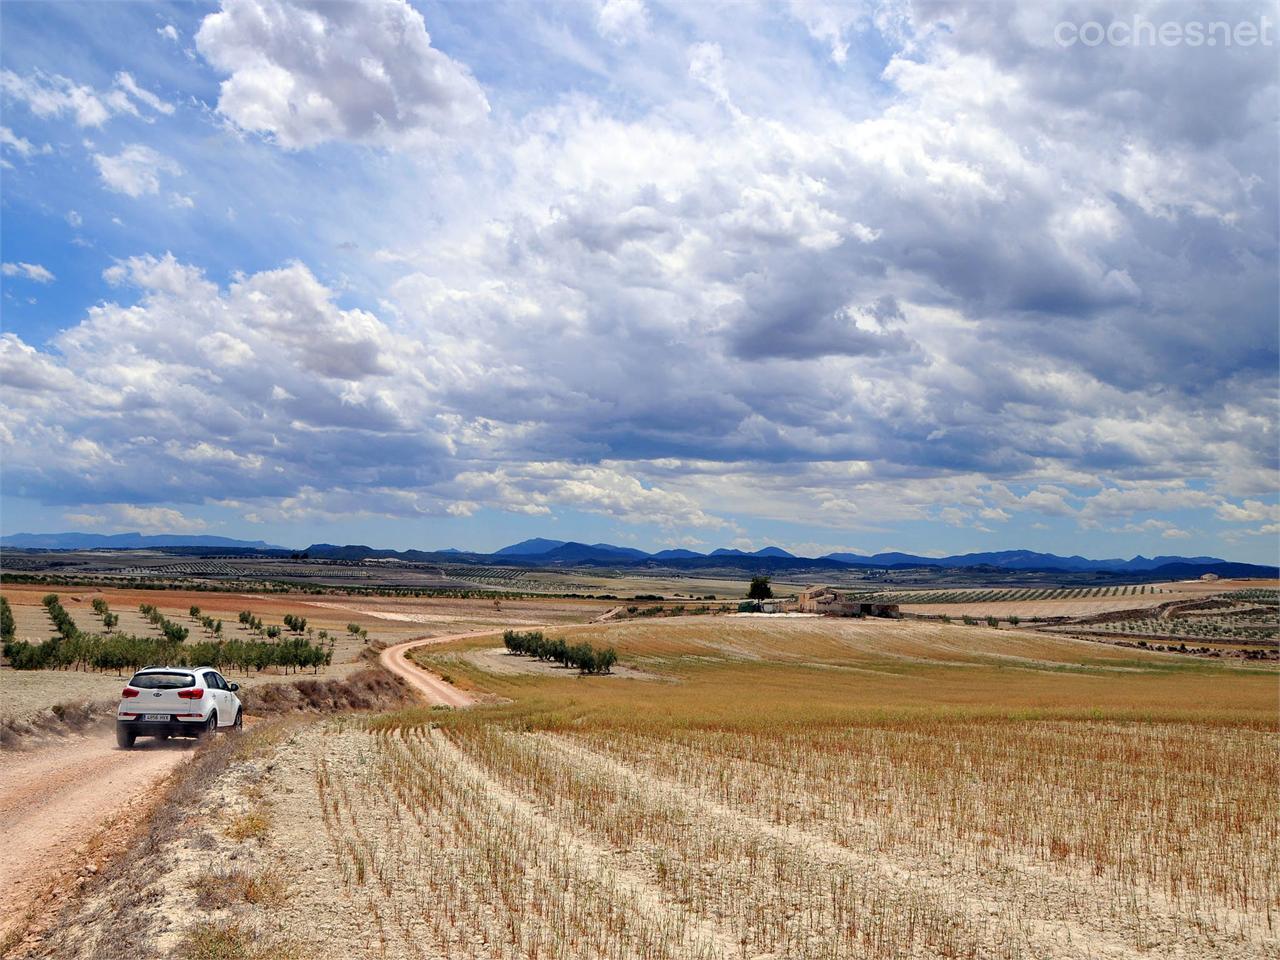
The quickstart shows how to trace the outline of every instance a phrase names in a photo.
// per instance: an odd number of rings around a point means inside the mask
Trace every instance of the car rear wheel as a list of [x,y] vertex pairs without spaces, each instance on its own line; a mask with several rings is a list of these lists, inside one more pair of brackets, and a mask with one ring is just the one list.
[[208,740],[215,734],[217,727],[217,716],[216,711],[210,713],[207,721],[198,735],[198,739],[203,740]]
[[117,743],[120,748],[125,749],[129,749],[133,748],[136,738],[136,734],[131,731],[118,727],[116,733]]

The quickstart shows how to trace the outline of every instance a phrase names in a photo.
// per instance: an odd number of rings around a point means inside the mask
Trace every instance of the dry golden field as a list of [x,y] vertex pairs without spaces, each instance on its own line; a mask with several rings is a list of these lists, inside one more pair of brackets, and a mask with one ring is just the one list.
[[[235,767],[216,784],[207,824],[220,850],[236,852],[237,890],[261,877],[277,891],[269,902],[202,907],[192,889],[158,880],[143,892],[159,941],[181,951],[217,938],[258,948],[255,957],[504,958],[1238,958],[1277,956],[1280,915],[1280,837],[1274,812],[1278,781],[1275,667],[1197,660],[1025,632],[920,622],[690,618],[548,628],[548,634],[612,644],[641,677],[582,677],[560,670],[524,671],[491,665],[492,637],[418,651],[415,656],[490,698],[468,711],[420,708],[372,719],[335,719],[298,728],[252,768]],[[191,870],[192,843],[185,836],[160,851],[166,870]]]

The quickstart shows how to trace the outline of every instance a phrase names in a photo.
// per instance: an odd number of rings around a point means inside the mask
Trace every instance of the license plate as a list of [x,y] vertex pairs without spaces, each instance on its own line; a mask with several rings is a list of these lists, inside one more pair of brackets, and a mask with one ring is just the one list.
[[145,714],[143,719],[146,721],[169,721],[172,716],[165,714]]

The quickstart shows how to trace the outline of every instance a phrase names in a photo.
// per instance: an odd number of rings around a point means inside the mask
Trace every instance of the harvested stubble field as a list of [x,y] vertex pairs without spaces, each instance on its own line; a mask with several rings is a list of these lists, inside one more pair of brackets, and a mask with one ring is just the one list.
[[271,908],[247,904],[230,914],[172,914],[171,924],[229,920],[309,957],[449,958],[1252,957],[1277,955],[1280,914],[1280,837],[1273,813],[1277,781],[1275,668],[1199,661],[1025,632],[902,621],[686,619],[568,627],[547,632],[617,647],[624,664],[675,682],[507,672],[465,652],[493,649],[491,637],[417,653],[500,700],[468,711],[416,709],[366,721],[331,721],[299,730],[265,765],[252,797],[266,820],[252,862],[271,865],[284,893]]

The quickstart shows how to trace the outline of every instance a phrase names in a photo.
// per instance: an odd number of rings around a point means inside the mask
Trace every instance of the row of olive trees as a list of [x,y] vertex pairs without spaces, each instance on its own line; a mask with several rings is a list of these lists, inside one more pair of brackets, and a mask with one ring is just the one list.
[[217,619],[207,615],[197,614],[196,618],[208,635],[214,638],[220,639],[223,631],[223,623],[221,619]]
[[12,635],[3,642],[3,654],[15,669],[37,669],[49,666],[53,667],[66,666],[71,663],[70,652],[84,645],[87,638],[78,628],[74,620],[62,605],[57,594],[51,593],[42,597],[42,602],[57,632],[57,636],[38,644],[16,640],[16,635]]
[[509,652],[536,657],[538,660],[557,662],[567,667],[577,668],[581,673],[598,674],[610,673],[613,666],[617,661],[617,654],[613,647],[597,648],[586,642],[571,645],[562,639],[548,639],[539,631],[521,632],[506,630],[503,636],[504,644]]
[[265,624],[261,618],[256,616],[250,611],[240,611],[239,616],[239,622],[247,627],[250,631],[274,640],[281,636],[281,626],[272,624]]
[[210,666],[221,669],[233,666],[243,672],[260,671],[269,667],[281,667],[288,673],[311,667],[314,672],[332,663],[332,650],[300,638],[292,638],[282,643],[234,640],[223,642],[206,641],[193,644],[178,643],[159,638],[117,634],[106,637],[78,633],[70,639],[59,636],[37,644],[9,641],[4,644],[4,654],[15,669],[68,669],[108,671],[136,670],[144,666],[161,664],[178,667]]
[[67,640],[79,632],[73,619],[61,604],[58,594],[50,593],[43,598],[42,602],[61,637]]
[[139,607],[140,613],[153,625],[159,627],[166,641],[173,643],[182,643],[189,637],[189,629],[169,619],[154,605],[142,603]]
[[[283,629],[278,625],[272,624],[265,624],[261,618],[254,615],[251,611],[246,610],[240,612],[238,616],[239,622],[244,625],[251,631],[272,639],[280,638]],[[292,614],[285,614],[283,618],[284,625],[292,632],[300,634],[307,631],[307,618]]]
[[[59,634],[39,644],[16,640],[16,626],[11,625],[12,613],[3,597],[0,613],[8,612],[2,652],[15,669],[135,670],[146,665],[237,667],[244,672],[282,666],[286,672],[312,668],[314,672],[332,663],[333,642],[323,630],[320,644],[313,644],[308,638],[292,637],[280,643],[218,639],[194,644],[184,644],[189,632],[168,620],[152,605],[142,604],[142,613],[161,627],[164,636],[157,638],[118,634],[103,637],[82,632],[53,593],[42,600]],[[117,618],[102,599],[93,601],[93,609],[105,620]],[[220,634],[221,621],[213,621],[216,632]],[[200,617],[198,608],[193,608],[202,622],[211,618]]]
[[92,609],[102,620],[104,628],[108,633],[115,629],[119,623],[119,616],[111,611],[107,602],[103,597],[95,598],[91,601]]

